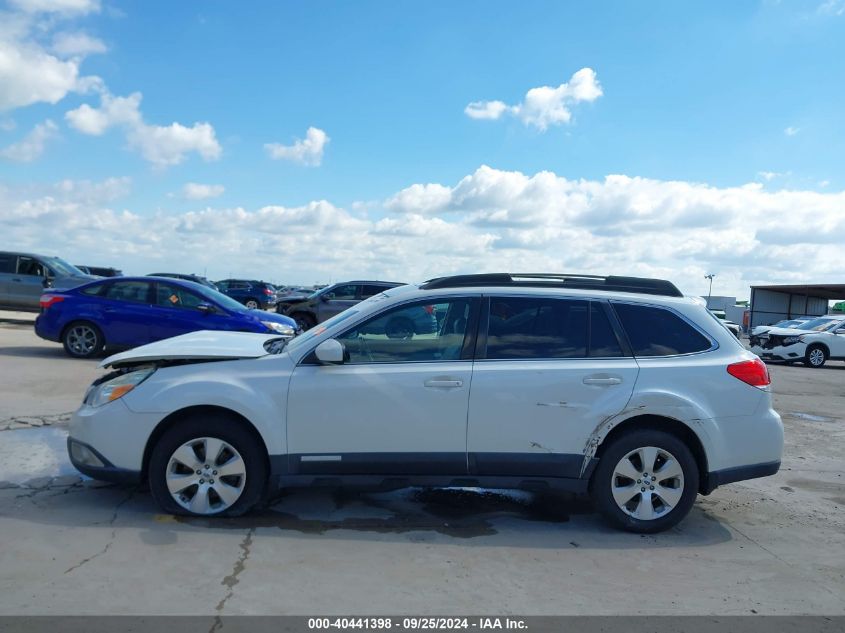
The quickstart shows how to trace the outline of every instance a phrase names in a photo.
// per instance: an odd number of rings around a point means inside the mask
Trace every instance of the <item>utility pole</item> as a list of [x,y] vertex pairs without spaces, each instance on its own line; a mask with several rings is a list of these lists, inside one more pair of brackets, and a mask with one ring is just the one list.
[[709,287],[707,301],[707,305],[709,309],[710,298],[711,300],[712,288],[713,278],[715,277],[715,273],[711,273],[704,276],[707,279],[709,279]]

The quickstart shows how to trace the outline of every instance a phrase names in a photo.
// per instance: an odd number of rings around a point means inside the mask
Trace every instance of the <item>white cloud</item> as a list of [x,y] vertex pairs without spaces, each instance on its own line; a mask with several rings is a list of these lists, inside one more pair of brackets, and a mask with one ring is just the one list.
[[471,118],[483,120],[494,120],[499,118],[504,114],[512,109],[501,101],[476,101],[467,105],[465,109],[465,114]]
[[166,209],[150,214],[115,206],[129,183],[118,179],[101,183],[66,181],[47,189],[0,186],[0,223],[8,240],[23,248],[46,249],[73,259],[92,254],[130,273],[144,273],[162,267],[193,271],[208,267],[209,276],[256,275],[257,260],[281,281],[306,283],[360,277],[376,277],[412,281],[453,273],[532,270],[652,276],[672,279],[686,293],[705,293],[704,273],[718,272],[713,293],[748,297],[748,285],[759,282],[836,281],[841,277],[839,250],[845,239],[845,192],[766,190],[759,182],[733,187],[615,175],[599,180],[570,180],[547,171],[531,175],[483,166],[454,184],[413,184],[383,201],[383,209],[341,208],[324,199],[293,207],[277,204],[256,209],[207,207],[182,214]]
[[100,8],[100,0],[9,0],[10,5],[26,13],[48,13],[71,14],[82,15],[99,12]]
[[65,57],[73,57],[86,56],[92,54],[105,53],[107,49],[106,45],[100,40],[80,32],[60,32],[54,37],[52,47],[53,51],[59,55]]
[[757,172],[758,177],[766,181],[767,182],[771,182],[772,180],[786,178],[792,175],[791,171],[784,172],[764,171]]
[[141,93],[135,92],[126,97],[115,97],[106,92],[100,95],[100,108],[94,108],[87,104],[82,104],[79,108],[66,112],[65,118],[70,126],[85,134],[99,136],[112,127],[120,125],[135,127],[142,125],[142,117],[140,111]]
[[215,160],[222,154],[222,149],[216,138],[214,127],[206,122],[198,122],[189,127],[175,122],[168,126],[151,125],[144,122],[140,107],[142,96],[138,91],[126,97],[116,97],[103,90],[100,96],[100,108],[95,108],[85,104],[64,114],[70,126],[85,134],[99,136],[114,126],[124,129],[129,146],[139,151],[144,158],[159,169],[182,163],[189,153],[196,152],[206,161]]
[[797,135],[800,131],[800,128],[790,126],[784,129],[784,134],[788,136],[793,136]]
[[293,161],[308,166],[319,166],[322,161],[325,147],[331,140],[324,131],[315,127],[308,127],[305,139],[296,139],[293,145],[287,146],[277,143],[268,143],[264,145],[269,157],[276,160],[280,159]]
[[[92,10],[84,8],[91,3],[57,2],[25,2],[18,0],[14,5],[20,8],[19,12],[0,12],[0,112],[39,103],[55,104],[71,92],[85,93],[100,81],[97,77],[80,75],[80,66],[86,55],[94,51],[96,40],[90,38],[85,44],[79,39],[74,44],[72,36],[58,31],[54,36],[59,47],[74,51],[70,59],[63,59],[64,54],[57,56],[42,44],[40,35],[55,28],[61,18],[75,6],[80,14]],[[48,11],[55,14],[54,19],[39,21],[32,14],[41,11]]]
[[21,140],[0,150],[0,157],[17,162],[31,162],[40,157],[44,150],[47,142],[58,135],[58,129],[56,125],[53,121],[48,119],[43,122],[38,124]]
[[185,184],[182,190],[182,197],[191,200],[197,200],[208,199],[218,197],[224,193],[225,189],[224,185],[219,185],[203,184],[190,182]]
[[818,12],[822,14],[837,16],[845,15],[845,0],[824,0],[818,7]]
[[501,101],[476,101],[467,105],[464,112],[473,119],[497,119],[507,114],[517,117],[526,125],[532,126],[541,131],[547,130],[549,126],[566,124],[570,123],[572,116],[571,107],[577,103],[594,101],[604,94],[592,68],[583,68],[572,75],[569,81],[555,87],[545,86],[529,89],[521,103],[511,106]]

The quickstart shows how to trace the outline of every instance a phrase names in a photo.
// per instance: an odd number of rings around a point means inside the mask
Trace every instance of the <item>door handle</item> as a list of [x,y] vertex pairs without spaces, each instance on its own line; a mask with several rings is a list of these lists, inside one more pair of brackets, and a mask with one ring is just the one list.
[[430,388],[457,388],[463,386],[463,380],[445,379],[429,379],[424,382],[424,386]]
[[617,385],[622,383],[622,378],[614,376],[588,376],[583,379],[583,384],[590,385],[608,386],[613,385]]

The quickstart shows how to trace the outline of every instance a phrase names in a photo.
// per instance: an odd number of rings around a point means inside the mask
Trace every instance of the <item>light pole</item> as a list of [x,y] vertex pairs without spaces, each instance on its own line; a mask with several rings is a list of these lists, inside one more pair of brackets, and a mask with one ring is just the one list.
[[709,279],[709,287],[707,301],[707,305],[709,309],[709,304],[712,292],[712,287],[713,279],[715,276],[714,272],[703,276],[707,279]]

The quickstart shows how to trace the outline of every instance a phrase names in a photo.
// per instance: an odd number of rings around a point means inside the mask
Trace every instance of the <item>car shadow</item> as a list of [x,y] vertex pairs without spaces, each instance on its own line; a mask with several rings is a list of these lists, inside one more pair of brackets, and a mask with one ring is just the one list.
[[380,493],[330,489],[306,489],[291,491],[242,517],[210,519],[162,515],[146,490],[117,486],[87,487],[88,482],[55,490],[48,486],[40,492],[26,489],[0,490],[0,500],[13,492],[16,499],[33,496],[33,503],[6,508],[19,519],[64,527],[105,525],[118,529],[140,529],[139,537],[147,544],[172,544],[200,532],[215,532],[260,530],[261,537],[322,538],[349,540],[384,540],[394,542],[457,542],[496,547],[618,549],[643,546],[663,548],[711,546],[729,541],[734,537],[724,524],[699,503],[679,526],[657,535],[640,535],[617,531],[602,520],[586,499],[499,490],[457,488],[439,489],[412,488]]
[[74,358],[68,355],[60,344],[56,344],[56,347],[33,346],[12,346],[0,347],[0,356],[5,356],[27,358],[40,358],[54,360],[79,362],[92,361],[98,361],[120,350],[108,349],[91,358],[87,359]]

